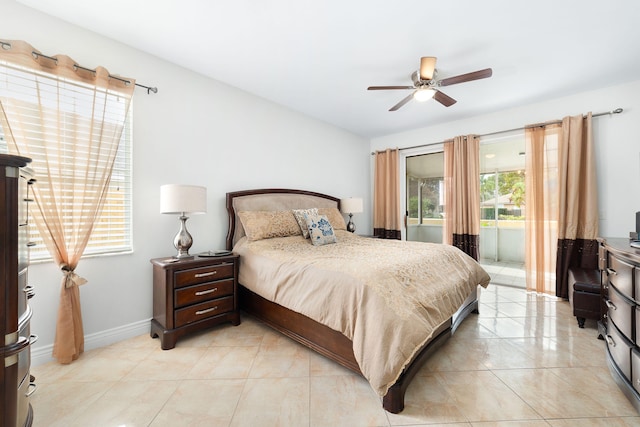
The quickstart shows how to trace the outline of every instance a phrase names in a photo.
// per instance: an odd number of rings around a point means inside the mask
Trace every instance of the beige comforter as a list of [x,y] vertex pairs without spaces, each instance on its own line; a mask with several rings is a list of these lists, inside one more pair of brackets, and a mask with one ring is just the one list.
[[303,314],[343,334],[353,341],[353,351],[362,373],[377,393],[383,396],[435,330],[452,316],[478,285],[486,286],[491,278],[474,260],[455,247],[446,245],[367,238],[336,230],[338,243],[315,247],[300,236],[295,236],[252,241],[242,238],[233,249],[240,256],[239,283],[269,300]]

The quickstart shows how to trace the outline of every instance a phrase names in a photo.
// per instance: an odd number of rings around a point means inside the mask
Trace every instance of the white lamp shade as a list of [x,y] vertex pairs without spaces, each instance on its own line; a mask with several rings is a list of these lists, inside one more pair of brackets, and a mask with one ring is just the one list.
[[359,213],[363,212],[363,202],[362,198],[347,198],[340,200],[340,209],[342,213],[352,214],[355,213]]
[[206,212],[206,188],[201,186],[169,184],[161,186],[160,199],[160,212],[166,214],[175,214],[190,213],[197,214]]

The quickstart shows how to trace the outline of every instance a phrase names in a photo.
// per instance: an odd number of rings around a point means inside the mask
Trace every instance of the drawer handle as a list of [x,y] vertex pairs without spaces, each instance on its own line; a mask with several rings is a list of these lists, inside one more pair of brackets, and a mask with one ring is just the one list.
[[606,335],[606,339],[609,346],[611,347],[615,347],[616,345],[611,336],[612,335]]
[[30,397],[37,389],[37,385],[33,382],[30,382],[29,386],[28,384],[28,389],[26,393],[25,394],[26,397]]
[[213,288],[207,290],[195,292],[195,295],[198,296],[206,295],[217,291],[219,289],[217,288]]
[[610,300],[606,300],[605,302],[608,308],[613,310],[617,310],[617,308],[614,303]]
[[26,295],[27,299],[30,299],[34,297],[35,296],[35,292],[32,286],[30,285],[28,285],[23,288],[23,291]]
[[215,307],[209,308],[204,310],[196,311],[195,315],[201,315],[209,313],[214,311],[217,310],[218,307],[216,305]]
[[607,268],[606,271],[608,275],[617,275],[617,274],[616,270],[615,270],[611,268]]
[[200,278],[205,277],[212,276],[218,273],[216,272],[218,271],[211,271],[213,272],[199,273],[194,275],[195,278]]

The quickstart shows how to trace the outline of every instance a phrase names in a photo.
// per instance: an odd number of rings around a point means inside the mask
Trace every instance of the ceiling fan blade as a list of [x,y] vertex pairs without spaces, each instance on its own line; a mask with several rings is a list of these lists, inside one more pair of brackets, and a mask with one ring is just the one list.
[[436,91],[433,98],[438,102],[445,106],[446,107],[448,107],[456,103],[457,101],[449,96],[440,91]]
[[421,80],[432,80],[435,68],[437,57],[421,57],[420,71],[419,75]]
[[406,89],[415,89],[414,86],[370,86],[366,89],[369,90],[387,90]]
[[481,79],[487,78],[492,76],[492,69],[490,68],[485,69],[460,75],[440,80],[439,85],[442,86],[446,86],[466,82]]
[[407,103],[412,99],[415,92],[415,91],[403,99],[391,108],[390,107],[389,111],[396,111]]

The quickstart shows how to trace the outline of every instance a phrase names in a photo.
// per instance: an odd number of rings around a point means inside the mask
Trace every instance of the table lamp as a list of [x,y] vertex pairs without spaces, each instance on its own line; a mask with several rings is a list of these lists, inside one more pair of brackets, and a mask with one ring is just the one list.
[[196,214],[206,213],[206,188],[201,186],[169,184],[161,186],[160,201],[160,212],[164,214],[179,214],[181,223],[180,229],[174,239],[174,245],[177,250],[176,258],[180,259],[190,257],[188,250],[192,246],[193,240],[186,227],[187,213]]
[[362,198],[347,198],[340,200],[340,208],[341,212],[349,215],[349,221],[347,225],[347,231],[351,232],[355,232],[355,225],[352,221],[352,217],[354,213],[359,213],[363,212],[363,202]]

